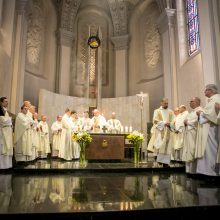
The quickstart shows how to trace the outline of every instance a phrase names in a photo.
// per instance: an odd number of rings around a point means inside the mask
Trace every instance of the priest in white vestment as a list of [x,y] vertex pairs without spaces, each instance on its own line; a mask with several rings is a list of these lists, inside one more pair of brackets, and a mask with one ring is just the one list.
[[28,109],[27,107],[23,105],[21,108],[21,112],[17,115],[15,123],[14,139],[15,147],[15,158],[17,162],[24,161],[22,162],[34,160],[33,159],[33,147],[32,133],[33,119],[30,118],[27,114]]
[[185,130],[183,146],[182,160],[186,162],[185,163],[186,173],[196,174],[196,164],[195,153],[196,139],[198,123],[198,118],[197,111],[202,111],[202,107],[200,105],[200,99],[197,97],[193,97],[190,102],[190,106],[192,109],[192,111],[187,115],[185,120],[184,121],[185,127],[186,125]]
[[61,142],[61,148],[59,152],[59,157],[64,159],[67,160],[72,160],[73,156],[72,141],[71,137],[72,131],[72,119],[70,118],[71,112],[69,109],[66,109],[65,113],[62,118],[61,122],[62,122]]
[[106,126],[106,118],[105,120],[104,116],[101,115],[99,110],[97,109],[96,109],[93,111],[94,115],[92,119],[91,118],[92,132],[97,133],[101,133],[103,132],[103,128]]
[[[82,122],[80,118],[79,118],[77,113],[76,111],[72,111],[71,114],[71,118],[70,116],[71,121],[72,133],[71,131],[72,135],[74,132],[78,132],[82,130]],[[80,156],[80,147],[78,142],[72,139],[71,141],[72,147],[72,153],[73,159],[78,159]]]
[[91,119],[89,117],[89,112],[88,111],[84,111],[82,121],[82,129],[85,131],[90,132],[92,127],[91,124]]
[[152,135],[148,145],[148,150],[157,154],[157,162],[159,162],[165,164],[170,164],[172,149],[172,142],[171,144],[172,139],[170,137],[171,132],[170,129],[170,124],[174,118],[174,114],[172,110],[168,108],[168,99],[165,98],[161,100],[161,104],[160,108],[159,108],[154,111],[153,120],[153,126],[151,130]]
[[173,156],[175,161],[182,161],[182,157],[183,143],[185,128],[184,120],[185,120],[188,114],[188,111],[187,111],[185,106],[183,105],[182,104],[179,108],[179,113],[176,118],[175,120],[174,131],[176,134],[175,138],[175,142],[173,142],[174,152]]
[[53,123],[51,127],[52,135],[52,157],[57,157],[59,153],[61,146],[61,136],[62,128],[62,124],[61,119],[62,121],[62,116],[58,115],[57,118],[57,120]]
[[72,110],[74,111],[71,111],[71,117],[70,117],[72,121],[72,130],[73,132],[77,132],[82,130],[82,122],[81,117],[80,119],[76,111]]
[[1,97],[0,100],[0,169],[5,169],[12,168],[13,145],[12,134],[12,119],[9,115],[7,111],[8,103],[8,99],[5,97]]
[[[220,125],[220,103],[216,103],[215,106],[217,111],[219,111],[218,114],[217,119],[218,117],[218,125]],[[219,167],[220,165],[220,146],[218,147],[217,160],[218,161],[216,161]],[[220,145],[220,127],[218,127],[218,131],[219,145]],[[219,169],[219,173],[220,175],[220,171]]]
[[220,94],[217,94],[217,86],[213,84],[207,84],[205,90],[205,95],[208,99],[206,105],[202,111],[197,111],[197,114],[199,117],[198,133],[197,136],[195,154],[195,158],[197,158],[197,166],[196,173],[202,174],[210,176],[214,176],[219,175],[219,171],[217,161],[217,154],[219,146],[219,142],[218,131],[219,128],[218,123],[218,112],[216,108],[216,103],[220,103]]
[[32,137],[33,153],[33,159],[35,159],[39,156],[38,154],[38,150],[40,142],[40,134],[39,127],[38,114],[39,113],[35,112],[33,114],[33,120],[32,133]]
[[37,120],[38,114],[36,112],[36,107],[32,105],[31,104],[29,101],[25,101],[24,104],[26,103],[26,104],[28,108],[27,114],[32,120],[33,118],[33,125],[31,129],[32,135],[33,155],[32,153],[33,158],[31,159],[35,160],[38,157],[37,148],[39,145],[39,133],[37,128],[38,124],[38,118]]
[[110,118],[107,122],[107,127],[109,132],[112,133],[119,133],[121,130],[121,126],[122,126],[120,121],[117,119],[116,118],[116,113],[114,112],[112,112],[111,120]]
[[[175,107],[177,108],[174,108],[173,113],[174,111],[174,116],[172,122],[170,124],[170,128],[171,132],[170,137],[172,140],[171,140],[174,147],[177,138],[177,134],[175,132],[175,127],[176,119],[179,113],[179,107]],[[171,160],[174,160],[174,148],[172,148]]]
[[38,154],[40,158],[47,158],[48,155],[51,151],[50,147],[49,134],[49,128],[47,123],[47,119],[46,115],[42,115],[41,118],[41,120],[38,125],[40,134],[40,138],[38,150]]

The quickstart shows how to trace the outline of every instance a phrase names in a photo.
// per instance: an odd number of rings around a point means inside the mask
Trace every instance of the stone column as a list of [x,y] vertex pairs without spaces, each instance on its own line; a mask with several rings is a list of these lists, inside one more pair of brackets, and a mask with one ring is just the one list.
[[16,17],[15,22],[16,20],[15,29],[15,38],[14,49],[12,69],[12,79],[10,103],[10,108],[11,112],[16,114],[16,113],[20,112],[20,108],[24,100],[23,101],[24,84],[25,62],[26,51],[27,29],[27,16],[28,16],[27,12],[30,11],[29,5],[31,1],[25,0],[20,0],[16,1]]
[[169,8],[165,8],[164,12],[162,13],[158,19],[158,23],[160,34],[161,32],[163,49],[162,53],[163,59],[164,82],[164,84],[165,91],[164,92],[164,96],[168,98],[169,100],[170,107],[172,108],[178,105],[178,98],[177,81],[176,64],[175,41],[174,26],[174,22],[176,10],[174,9]]
[[71,50],[74,38],[74,36],[73,32],[63,29],[59,29],[58,34],[58,53],[57,64],[58,62],[57,69],[56,88],[56,92],[61,94],[68,95],[69,95],[70,91],[70,72],[71,62],[70,64],[71,58]]
[[97,95],[96,99],[97,105],[96,103],[97,109],[98,107],[101,111],[102,109],[102,105],[101,101],[102,95],[102,46],[100,46],[97,50],[97,92],[96,97]]
[[[220,85],[219,84],[219,75],[218,58],[217,53],[219,49],[218,47],[219,45],[218,39],[216,39],[215,32],[214,28],[216,27],[214,23],[212,7],[212,3],[215,3],[215,1],[198,1],[198,10],[199,20],[200,40],[200,44],[202,59],[203,74],[204,81],[204,85],[212,83]],[[219,36],[219,32],[217,32],[217,37]],[[214,5],[214,9],[218,5]],[[215,44],[215,39],[216,41],[217,44]],[[219,28],[218,25],[217,28]]]
[[216,62],[216,70],[215,68],[216,74],[216,83],[218,86],[219,89],[220,87],[220,52],[220,34],[219,36],[220,30],[220,21],[219,17],[220,13],[220,4],[219,0],[214,0],[210,2],[210,4],[212,9],[211,14],[213,14],[213,25],[214,29],[213,33],[214,37],[213,43],[215,46],[214,45],[214,50]]
[[120,97],[127,96],[128,92],[128,51],[129,35],[124,35],[122,36],[116,36],[111,38],[112,41],[114,45],[115,53],[115,84],[114,89],[115,87],[115,97]]

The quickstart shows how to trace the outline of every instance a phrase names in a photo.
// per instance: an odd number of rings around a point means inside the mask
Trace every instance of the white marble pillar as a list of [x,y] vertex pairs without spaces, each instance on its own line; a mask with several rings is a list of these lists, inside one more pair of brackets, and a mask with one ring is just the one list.
[[[211,83],[218,84],[218,80],[219,76],[218,77],[219,72],[218,67],[216,64],[217,63],[216,48],[219,44],[217,45],[215,44],[214,27],[213,12],[211,6],[211,2],[215,3],[215,1],[205,1],[199,0],[198,3],[199,26],[200,34],[200,42],[202,61],[204,80],[204,85]],[[218,31],[217,36],[219,36],[219,32]]]
[[[102,94],[102,65],[103,67],[102,62],[102,44],[100,44],[100,47],[96,49],[98,50],[96,51],[97,53],[97,98],[96,96],[97,101],[97,105],[96,105],[98,109],[102,111],[102,100],[101,102]],[[100,40],[101,42],[102,40],[102,32],[100,26],[98,29],[98,36]]]
[[74,36],[73,32],[63,29],[59,29],[58,34],[58,55],[57,62],[58,64],[57,69],[56,88],[56,92],[65,95],[69,95],[70,91],[70,77],[71,57],[71,50],[74,38]]
[[213,24],[214,30],[213,32],[215,40],[214,42],[215,46],[214,45],[216,56],[215,54],[216,60],[216,72],[217,70],[216,77],[216,83],[220,89],[220,86],[220,52],[220,34],[219,36],[220,30],[220,19],[219,15],[220,11],[220,1],[218,0],[212,0],[210,3],[212,8],[213,20]]
[[101,101],[102,95],[102,46],[100,46],[97,50],[97,62],[98,60],[97,65],[97,94],[96,101],[97,101],[96,105],[99,110],[102,110],[102,105]]
[[116,36],[111,38],[112,41],[114,45],[115,53],[115,87],[114,85],[115,91],[115,97],[122,97],[127,96],[128,92],[128,47],[129,39],[130,41],[129,35],[124,35],[122,36]]
[[174,28],[174,22],[176,10],[174,9],[169,8],[165,8],[164,12],[162,13],[158,19],[158,24],[160,33],[161,33],[162,38],[163,52],[162,50],[163,55],[163,59],[164,81],[164,86],[165,90],[164,92],[164,96],[169,99],[169,104],[171,108],[173,108],[178,105],[178,97],[177,82],[176,61],[175,37]]
[[177,30],[179,45],[178,43],[179,51],[179,66],[181,69],[181,67],[187,60],[189,55],[188,54],[188,48],[186,45],[188,44],[187,35],[186,15],[185,11],[186,9],[186,5],[184,0],[180,0],[176,1],[176,10],[177,16],[176,21],[177,19],[176,30]]
[[25,0],[19,0],[17,1],[16,2],[16,17],[15,22],[16,20],[15,26],[16,24],[15,31],[15,37],[14,52],[13,57],[12,84],[11,89],[12,87],[10,102],[10,108],[11,112],[16,114],[16,113],[20,112],[20,108],[23,103],[24,82],[25,62],[26,51],[27,29],[27,22],[28,12],[30,12],[31,4],[30,6],[31,1]]

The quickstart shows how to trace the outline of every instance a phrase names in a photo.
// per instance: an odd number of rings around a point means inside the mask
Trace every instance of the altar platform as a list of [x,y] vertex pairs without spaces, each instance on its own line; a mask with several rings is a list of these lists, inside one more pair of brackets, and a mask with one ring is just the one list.
[[13,172],[20,173],[66,173],[68,172],[73,173],[108,173],[141,172],[150,172],[171,171],[175,171],[184,172],[185,168],[184,164],[179,162],[171,162],[171,164],[167,166],[160,164],[153,160],[148,160],[144,159],[138,164],[133,164],[133,159],[113,160],[87,160],[85,165],[80,165],[79,160],[75,160],[67,161],[60,159],[49,158],[45,159],[39,159],[32,162],[23,163],[19,163],[14,166]]

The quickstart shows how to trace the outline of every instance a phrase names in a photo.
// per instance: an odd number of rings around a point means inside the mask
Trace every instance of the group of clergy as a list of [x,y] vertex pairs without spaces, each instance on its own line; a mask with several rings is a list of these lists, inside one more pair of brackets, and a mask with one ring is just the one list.
[[79,158],[80,149],[79,145],[76,141],[72,140],[71,136],[73,133],[83,131],[97,133],[102,133],[105,129],[111,132],[119,132],[121,129],[121,123],[116,117],[116,113],[112,111],[112,118],[107,121],[103,115],[102,116],[100,112],[97,108],[93,112],[93,116],[91,119],[89,116],[89,112],[85,111],[82,118],[79,117],[76,111],[71,111],[70,109],[66,109],[65,114],[57,117],[57,121],[52,124],[51,128],[53,136],[52,145],[52,156],[57,156],[66,160],[76,159]]
[[[107,121],[101,114],[99,110],[95,109],[93,112],[93,116],[90,120],[88,111],[85,111],[82,118],[78,117],[77,112],[66,109],[64,116],[58,115],[57,120],[52,124],[51,129],[49,129],[46,115],[41,115],[41,121],[38,120],[38,114],[30,101],[25,101],[21,107],[21,110],[16,117],[15,122],[14,133],[12,129],[12,119],[7,111],[8,103],[8,99],[5,97],[1,97],[0,100],[0,169],[7,169],[13,167],[12,161],[13,153],[16,162],[27,162],[32,161],[38,158],[47,158],[49,153],[53,157],[58,157],[67,160],[78,159],[80,154],[80,145],[74,140],[71,137],[73,133],[81,131],[92,132],[101,132],[106,129],[110,132],[119,132],[121,129],[121,123],[116,117],[116,113],[112,112],[112,118]],[[51,133],[52,140],[50,145],[50,132]]]
[[165,98],[161,100],[161,106],[154,111],[153,120],[153,125],[151,131],[151,137],[148,146],[148,151],[153,152],[156,157],[156,161],[166,166],[169,165],[172,160],[185,162],[186,166],[186,172],[192,174],[200,174],[210,176],[219,176],[220,174],[219,166],[220,160],[220,150],[219,146],[220,140],[220,95],[217,91],[217,86],[213,84],[206,85],[204,93],[207,98],[207,102],[204,107],[200,107],[200,98],[195,97],[190,100],[190,106],[191,110],[187,111],[186,107],[182,105],[172,111],[172,110],[168,108],[168,99]]

